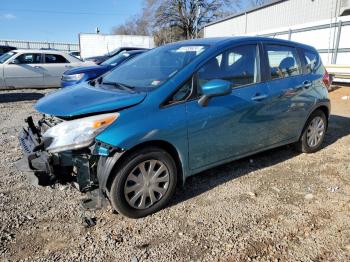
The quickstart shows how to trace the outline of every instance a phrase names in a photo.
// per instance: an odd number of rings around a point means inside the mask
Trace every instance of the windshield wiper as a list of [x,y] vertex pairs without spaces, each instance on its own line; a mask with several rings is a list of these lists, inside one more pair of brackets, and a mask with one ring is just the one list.
[[113,86],[122,90],[128,91],[131,92],[136,92],[132,89],[134,89],[134,87],[128,86],[127,85],[115,82],[104,81],[103,80],[102,85],[108,85]]

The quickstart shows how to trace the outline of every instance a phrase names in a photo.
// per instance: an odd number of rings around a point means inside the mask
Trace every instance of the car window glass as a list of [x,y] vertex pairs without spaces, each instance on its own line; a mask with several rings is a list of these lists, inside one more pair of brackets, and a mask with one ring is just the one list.
[[23,54],[17,57],[16,60],[17,60],[19,64],[34,64],[41,63],[41,54],[40,54],[26,53],[28,54]]
[[15,52],[8,52],[2,55],[0,55],[0,64],[4,63],[5,62],[10,58],[16,54]]
[[189,81],[188,81],[181,87],[175,92],[169,100],[168,104],[172,104],[178,102],[183,101],[187,99],[191,93],[192,87],[192,80],[191,80]]
[[305,50],[304,51],[304,56],[306,61],[305,70],[308,73],[310,73],[317,69],[319,66],[319,57],[317,53],[311,51]]
[[266,49],[267,51],[270,69],[271,79],[283,78],[300,74],[300,70],[297,58],[297,53],[295,48],[286,46],[274,45],[266,45]]
[[191,45],[178,43],[178,44],[165,45],[161,47],[153,49],[122,64],[105,76],[104,81],[115,82],[134,87],[140,90],[146,90],[151,91],[161,86],[174,76],[195,59],[203,54],[208,47],[204,45]]
[[226,80],[231,82],[233,88],[241,86],[250,84],[257,83],[259,78],[257,56],[257,49],[256,45],[246,45],[244,46],[236,47],[223,53],[208,61],[198,72],[198,92],[201,93],[201,87],[207,82],[214,79],[219,79]]
[[69,63],[69,61],[67,59],[60,55],[52,54],[45,54],[45,63]]

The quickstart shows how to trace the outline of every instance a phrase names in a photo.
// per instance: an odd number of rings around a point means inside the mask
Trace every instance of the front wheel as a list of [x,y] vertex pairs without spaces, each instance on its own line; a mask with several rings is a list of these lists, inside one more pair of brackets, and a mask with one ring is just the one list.
[[317,110],[312,113],[307,122],[304,128],[303,132],[299,141],[297,147],[300,152],[307,153],[311,153],[315,152],[319,150],[324,139],[326,130],[328,124],[326,116],[322,110]]
[[165,151],[160,148],[155,147],[151,147],[136,151],[131,154],[124,160],[119,168],[115,172],[115,176],[110,189],[110,198],[113,208],[123,215],[132,218],[140,218],[156,212],[165,206],[169,201],[175,191],[177,180],[177,172],[175,163],[172,157]]

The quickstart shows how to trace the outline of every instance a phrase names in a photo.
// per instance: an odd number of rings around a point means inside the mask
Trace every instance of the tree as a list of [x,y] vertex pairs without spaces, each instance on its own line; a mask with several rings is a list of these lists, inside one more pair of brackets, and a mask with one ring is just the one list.
[[141,17],[134,17],[128,20],[123,24],[113,28],[112,31],[113,34],[124,35],[149,35],[153,32],[150,31],[150,21],[146,20],[144,16],[139,16]]
[[165,0],[161,2],[156,10],[155,16],[156,20],[155,25],[159,30],[163,30],[166,28],[175,29],[180,32],[179,37],[185,39],[195,38],[198,32],[204,24],[211,22],[223,16],[226,10],[239,1],[219,0]]
[[175,41],[194,38],[199,36],[204,25],[216,20],[238,12],[244,8],[262,5],[272,0],[247,0],[250,2],[245,2],[242,0],[144,0],[144,5],[141,13],[125,22],[125,23],[114,28],[112,32],[116,34],[133,35],[153,35],[155,40],[156,45],[162,44]]

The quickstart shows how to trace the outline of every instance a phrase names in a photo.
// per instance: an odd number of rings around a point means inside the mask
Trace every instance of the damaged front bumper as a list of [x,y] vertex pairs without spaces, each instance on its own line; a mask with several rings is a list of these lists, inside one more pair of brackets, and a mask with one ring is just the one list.
[[[72,150],[56,153],[51,153],[46,150],[50,143],[48,139],[42,137],[42,133],[53,123],[44,118],[39,121],[37,127],[34,123],[32,117],[28,117],[26,120],[27,125],[21,131],[19,135],[19,141],[24,157],[15,163],[16,167],[21,171],[26,174],[32,184],[44,186],[60,183],[75,182],[81,192],[88,192],[101,188],[100,192],[104,192],[107,178],[100,176],[108,176],[110,171],[108,165],[100,164],[105,162],[111,155],[115,153],[116,149],[110,146],[104,145],[100,143],[95,143],[89,147],[77,150]],[[101,187],[103,184],[103,190]]]

